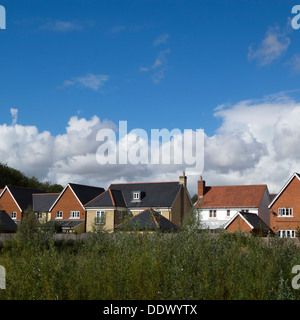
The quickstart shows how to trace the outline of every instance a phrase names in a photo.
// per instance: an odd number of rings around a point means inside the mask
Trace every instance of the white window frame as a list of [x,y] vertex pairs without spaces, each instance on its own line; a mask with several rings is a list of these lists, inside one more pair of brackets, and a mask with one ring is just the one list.
[[95,224],[98,225],[105,225],[106,223],[106,212],[103,210],[97,210],[96,213],[95,220]]
[[140,192],[136,191],[134,192],[133,193],[133,201],[137,201],[140,200],[140,194],[141,196]]
[[16,220],[17,218],[17,213],[18,212],[15,211],[11,212],[11,219],[12,219]]
[[70,219],[79,219],[80,217],[80,211],[70,211]]
[[278,232],[279,237],[282,238],[295,238],[296,236],[296,231],[292,229],[279,229]]
[[63,211],[56,211],[56,219],[62,219],[63,217]]
[[217,210],[209,210],[209,218],[216,218],[217,216]]
[[281,217],[293,217],[293,208],[284,207],[280,207],[279,209],[278,207],[278,216]]
[[37,219],[42,219],[42,212],[38,212],[37,215]]

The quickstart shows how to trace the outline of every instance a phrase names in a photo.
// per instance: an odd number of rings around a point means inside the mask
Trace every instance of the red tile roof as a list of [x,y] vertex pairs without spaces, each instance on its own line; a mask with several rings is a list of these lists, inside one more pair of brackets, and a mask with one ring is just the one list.
[[228,207],[237,208],[259,208],[264,192],[268,185],[238,185],[236,186],[205,186],[205,193],[203,199],[199,199],[195,207],[208,208],[224,208]]

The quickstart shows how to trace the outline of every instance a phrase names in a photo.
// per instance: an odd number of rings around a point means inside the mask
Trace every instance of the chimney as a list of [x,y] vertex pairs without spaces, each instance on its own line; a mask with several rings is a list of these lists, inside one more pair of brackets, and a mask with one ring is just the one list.
[[205,193],[205,182],[202,178],[202,176],[200,176],[200,180],[198,182],[198,199],[203,198],[203,197]]
[[187,176],[186,178],[185,173],[184,170],[182,176],[179,177],[179,183],[181,183],[186,189],[187,185]]

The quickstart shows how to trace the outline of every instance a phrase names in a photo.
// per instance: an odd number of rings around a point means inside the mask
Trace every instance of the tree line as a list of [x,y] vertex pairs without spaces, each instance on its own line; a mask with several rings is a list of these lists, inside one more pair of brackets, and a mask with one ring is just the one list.
[[63,186],[57,184],[53,184],[49,181],[41,182],[34,176],[30,178],[20,171],[13,168],[4,163],[0,163],[0,188],[4,188],[6,185],[15,186],[25,187],[35,189],[42,190],[46,192],[53,193],[58,193],[63,190]]

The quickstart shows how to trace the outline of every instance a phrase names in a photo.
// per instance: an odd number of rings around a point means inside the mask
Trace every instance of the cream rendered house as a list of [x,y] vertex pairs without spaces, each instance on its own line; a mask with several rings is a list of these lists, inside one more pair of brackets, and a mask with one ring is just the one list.
[[124,183],[120,184],[111,184],[109,189],[85,205],[87,214],[86,219],[86,232],[93,231],[96,227],[101,227],[109,231],[114,231],[115,226],[123,222],[126,215],[135,216],[150,207],[173,223],[178,227],[180,227],[184,218],[190,213],[193,208],[192,202],[186,186],[187,178],[184,173],[179,179],[179,181],[169,182]]

